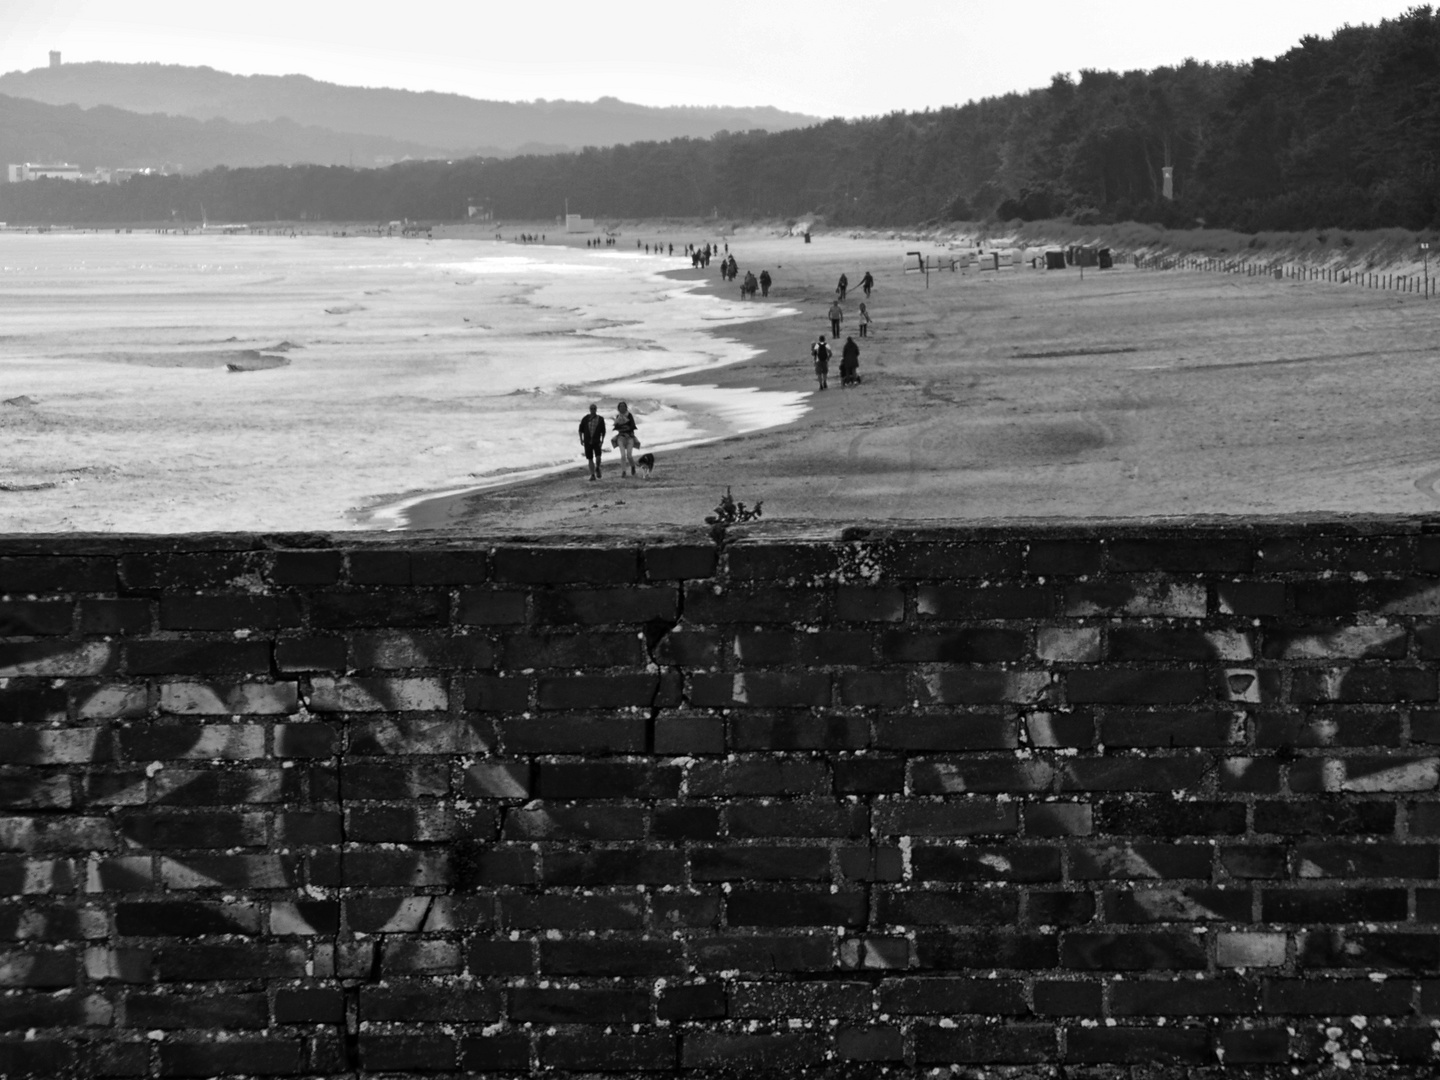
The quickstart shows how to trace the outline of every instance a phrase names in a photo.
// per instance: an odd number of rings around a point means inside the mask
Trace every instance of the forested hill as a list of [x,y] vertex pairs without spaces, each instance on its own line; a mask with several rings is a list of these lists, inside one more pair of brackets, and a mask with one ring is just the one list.
[[50,105],[0,94],[0,163],[68,161],[84,168],[176,165],[192,172],[223,165],[264,165],[302,162],[371,165],[379,158],[427,157],[441,153],[436,147],[375,136],[345,134],[283,120],[238,123],[216,119],[202,121],[185,117],[140,114],[102,105],[87,109],[71,105]]
[[655,108],[605,98],[592,102],[563,101],[509,102],[480,100],[457,94],[337,85],[301,75],[240,75],[195,66],[88,62],[4,74],[0,79],[0,93],[53,104],[108,105],[134,112],[246,123],[285,119],[301,125],[424,144],[452,154],[475,154],[484,146],[509,154],[530,146],[561,150],[676,137],[708,137],[722,130],[781,130],[815,122],[817,118],[764,106],[679,107]]
[[[1048,88],[945,109],[826,124],[778,133],[753,132],[586,150],[576,154],[413,164],[368,173],[333,168],[240,170],[185,179],[138,179],[108,190],[53,183],[0,186],[0,218],[16,221],[114,221],[164,218],[204,203],[212,215],[244,220],[442,218],[462,217],[467,198],[485,198],[501,218],[549,218],[564,206],[597,217],[693,216],[786,217],[819,214],[835,225],[885,225],[983,217],[1031,219],[1067,215],[1086,222],[1131,219],[1247,230],[1440,226],[1440,17],[1427,5],[1374,27],[1347,27],[1326,38],[1309,38],[1281,57],[1238,66],[1185,63],[1148,72],[1083,72],[1076,81],[1057,77]],[[1174,167],[1176,200],[1162,199],[1162,168]]]

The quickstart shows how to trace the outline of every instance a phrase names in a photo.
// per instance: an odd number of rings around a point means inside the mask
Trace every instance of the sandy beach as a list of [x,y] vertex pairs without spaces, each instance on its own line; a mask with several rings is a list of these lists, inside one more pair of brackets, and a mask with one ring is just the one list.
[[[661,454],[650,481],[620,477],[613,454],[603,481],[589,483],[578,450],[574,470],[505,488],[417,503],[409,513],[411,527],[483,535],[701,527],[726,487],[747,504],[764,500],[764,528],[829,530],[849,523],[1064,518],[1118,519],[1323,512],[1426,513],[1440,508],[1440,440],[1434,436],[1440,302],[1335,284],[1209,273],[1138,271],[1125,262],[1105,272],[1012,270],[904,275],[905,251],[935,244],[817,234],[813,242],[744,230],[726,237],[742,271],[769,268],[777,283],[766,303],[796,308],[802,314],[728,327],[721,334],[760,350],[754,358],[703,378],[718,385],[809,391],[807,413],[782,427]],[[871,335],[860,340],[863,386],[840,389],[836,356],[828,391],[816,393],[808,344],[830,328],[824,316],[842,271],[851,281],[842,336],[856,332],[860,277],[868,269],[875,275]],[[722,289],[715,265],[707,272],[677,271],[674,276]]]
[[[743,271],[771,271],[771,297],[740,303],[738,286],[679,257],[686,241],[716,240],[714,224],[621,224],[614,249],[586,249],[584,237],[550,238],[548,245],[493,244],[495,228],[446,227],[431,241],[26,237],[45,273],[8,259],[0,290],[7,331],[0,343],[0,532],[418,529],[479,536],[703,531],[723,492],[766,509],[758,529],[832,532],[849,524],[1337,513],[1431,513],[1440,508],[1440,446],[1434,431],[1440,301],[1340,284],[1186,271],[1096,270],[903,273],[907,251],[945,252],[943,241],[817,231],[811,245],[771,227],[720,232]],[[602,481],[590,483],[574,429],[589,399],[611,416],[617,398],[629,398],[657,464],[652,479],[623,477],[611,452]],[[842,389],[834,359],[829,390],[817,392],[809,354],[843,271],[850,280],[843,331],[860,343],[862,386]],[[858,338],[859,281],[868,268],[875,276],[870,337]],[[666,243],[665,260],[636,245]]]

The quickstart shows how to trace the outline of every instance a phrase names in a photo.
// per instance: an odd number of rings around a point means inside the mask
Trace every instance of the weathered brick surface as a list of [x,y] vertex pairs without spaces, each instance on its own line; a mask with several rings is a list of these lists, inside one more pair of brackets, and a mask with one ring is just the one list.
[[1148,1069],[1217,1077],[1227,1068],[1267,1077],[1320,1074],[1344,1057],[1353,1075],[1433,1076],[1440,940],[1440,544],[1428,522],[1382,520],[1113,529],[1068,527],[850,533],[848,539],[593,545],[303,537],[0,539],[0,1075],[7,1077],[639,1075],[845,1077],[948,1069],[1095,1079]]

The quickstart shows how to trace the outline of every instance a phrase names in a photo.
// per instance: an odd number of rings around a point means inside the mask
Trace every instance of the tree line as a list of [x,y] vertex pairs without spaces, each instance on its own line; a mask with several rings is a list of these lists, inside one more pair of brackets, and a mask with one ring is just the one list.
[[[820,218],[837,226],[889,226],[987,218],[1032,220],[1062,216],[1085,222],[1140,220],[1180,227],[1201,224],[1249,231],[1440,226],[1436,164],[1440,153],[1440,16],[1426,4],[1376,26],[1346,27],[1326,38],[1307,37],[1281,57],[1237,65],[1197,63],[1121,73],[1084,70],[1075,78],[1057,75],[1047,87],[935,110],[829,122],[785,132],[744,132],[634,144],[548,156],[408,163],[381,170],[304,166],[212,170],[195,176],[138,178],[110,188],[46,182],[0,187],[0,218],[15,222],[197,221],[202,203],[210,217],[244,221],[456,219],[476,200],[504,219],[546,219],[568,204],[588,217]],[[1174,199],[1164,198],[1164,168],[1174,169]]]

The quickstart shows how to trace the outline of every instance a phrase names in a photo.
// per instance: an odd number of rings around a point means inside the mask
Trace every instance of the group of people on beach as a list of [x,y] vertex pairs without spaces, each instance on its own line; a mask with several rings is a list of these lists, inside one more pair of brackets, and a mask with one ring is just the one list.
[[[587,414],[579,421],[579,436],[583,452],[589,466],[590,481],[602,478],[602,458],[607,430],[605,418],[599,415],[597,404],[592,403]],[[627,466],[631,476],[636,475],[636,465],[632,451],[641,445],[636,433],[637,422],[624,400],[618,402],[616,414],[610,423],[611,446],[619,450],[621,457],[621,475],[625,477]]]
[[[862,380],[858,372],[859,360],[859,346],[851,335],[841,350],[840,374],[842,388],[860,384]],[[831,325],[831,340],[838,341],[845,315],[842,303],[846,298],[849,284],[848,277],[843,271],[837,283],[835,299],[826,313]],[[810,349],[820,391],[828,388],[828,370],[832,352],[825,335],[820,335]],[[860,302],[858,309],[858,336],[867,337],[871,318],[865,302]],[[873,275],[867,270],[861,280],[860,285],[868,301],[874,285]]]

